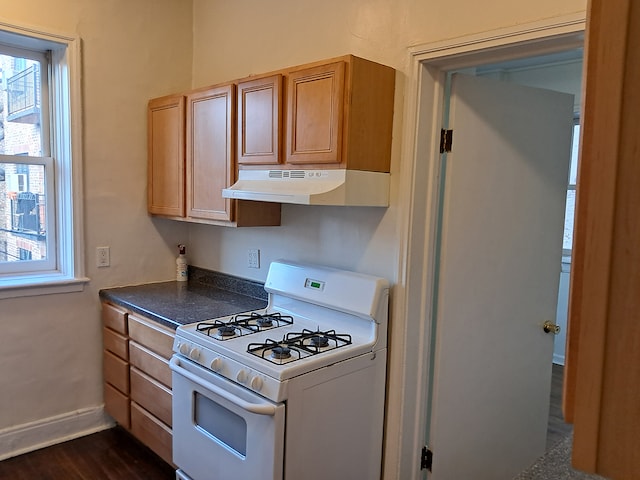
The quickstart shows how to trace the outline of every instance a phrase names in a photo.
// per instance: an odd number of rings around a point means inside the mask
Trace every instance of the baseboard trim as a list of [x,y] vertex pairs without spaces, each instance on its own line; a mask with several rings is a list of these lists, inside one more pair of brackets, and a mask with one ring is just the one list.
[[114,422],[104,411],[104,406],[100,406],[75,411],[0,430],[0,461],[9,458],[103,430],[113,426]]

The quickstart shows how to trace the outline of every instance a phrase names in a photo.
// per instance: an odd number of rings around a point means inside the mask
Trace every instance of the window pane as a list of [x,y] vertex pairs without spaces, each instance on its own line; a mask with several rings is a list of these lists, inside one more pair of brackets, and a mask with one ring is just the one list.
[[0,163],[0,265],[9,262],[27,262],[35,260],[45,260],[47,256],[47,243],[45,181],[45,165],[30,163]]
[[565,209],[565,218],[563,242],[563,249],[566,254],[570,254],[572,248],[574,223],[576,186],[579,155],[579,147],[580,125],[576,123],[573,129],[572,147],[570,165],[568,188]]
[[0,91],[0,154],[11,155],[42,156],[41,105],[42,94],[41,87],[41,66],[39,61],[3,54],[0,57],[1,86]]
[[575,203],[576,189],[571,189],[566,192],[567,194],[565,216],[565,221],[563,241],[563,250],[571,250],[572,248],[573,235],[574,221],[575,207]]
[[569,182],[570,185],[576,185],[577,181],[577,172],[578,166],[579,148],[580,124],[574,125],[572,143],[572,150],[570,167]]

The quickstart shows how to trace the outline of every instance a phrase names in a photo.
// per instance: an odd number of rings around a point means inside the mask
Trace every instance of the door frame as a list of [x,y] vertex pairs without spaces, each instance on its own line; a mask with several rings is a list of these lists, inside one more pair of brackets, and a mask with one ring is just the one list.
[[583,47],[587,12],[574,14],[434,43],[409,48],[409,75],[406,88],[402,145],[403,166],[400,172],[399,201],[399,230],[401,234],[397,283],[394,287],[394,301],[393,318],[405,320],[397,322],[391,340],[391,362],[401,366],[399,375],[390,377],[386,429],[384,478],[423,478],[420,463],[421,450],[425,443],[431,383],[431,361],[435,339],[432,312],[434,282],[437,265],[435,252],[440,192],[440,157],[439,148],[445,93],[445,80],[447,71]]

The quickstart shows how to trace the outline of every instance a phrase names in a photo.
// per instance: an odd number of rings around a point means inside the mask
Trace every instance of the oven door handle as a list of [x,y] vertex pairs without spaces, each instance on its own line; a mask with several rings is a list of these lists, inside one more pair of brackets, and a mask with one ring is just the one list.
[[169,363],[171,369],[177,373],[185,377],[194,383],[204,388],[225,399],[246,411],[259,415],[274,416],[276,412],[276,407],[270,403],[258,404],[250,403],[223,389],[199,377],[191,372],[180,366],[180,361],[176,356],[172,356]]

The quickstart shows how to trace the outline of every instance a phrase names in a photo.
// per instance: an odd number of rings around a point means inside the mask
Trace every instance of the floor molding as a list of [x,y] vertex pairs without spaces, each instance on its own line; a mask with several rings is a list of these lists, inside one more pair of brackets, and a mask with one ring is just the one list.
[[100,406],[75,411],[0,430],[0,461],[32,451],[103,430],[111,427],[115,424],[105,412],[101,404]]

